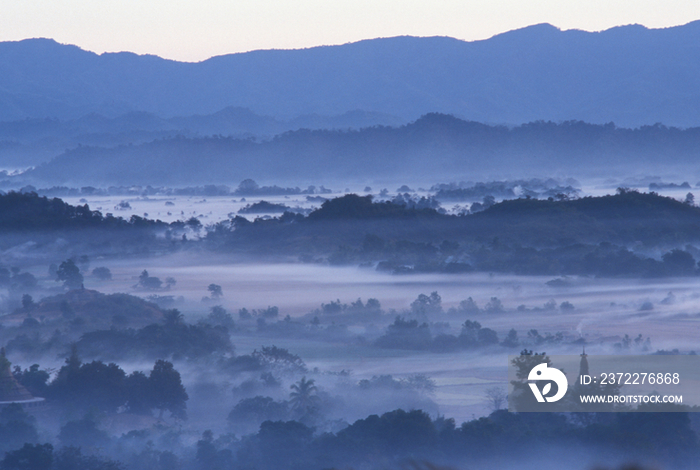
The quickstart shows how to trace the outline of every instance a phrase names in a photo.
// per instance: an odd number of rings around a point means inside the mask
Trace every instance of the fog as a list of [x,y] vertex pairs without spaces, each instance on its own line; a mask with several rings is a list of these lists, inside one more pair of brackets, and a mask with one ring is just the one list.
[[[135,287],[140,273],[146,268],[150,275],[162,278],[172,277],[178,282],[166,291],[156,293],[177,299],[173,305],[183,313],[186,321],[194,323],[205,318],[213,305],[220,305],[235,315],[242,307],[249,310],[279,307],[279,321],[286,316],[308,322],[316,309],[337,299],[348,304],[358,299],[378,298],[385,313],[371,322],[342,318],[348,327],[348,337],[341,343],[331,340],[270,336],[234,331],[231,336],[237,354],[248,354],[264,345],[274,344],[302,357],[309,369],[318,369],[320,374],[350,370],[354,381],[388,374],[400,379],[415,374],[425,374],[435,381],[436,387],[431,399],[436,405],[434,412],[455,418],[459,422],[491,413],[484,398],[487,387],[507,385],[506,371],[508,350],[489,349],[477,352],[439,353],[376,349],[358,343],[354,338],[376,339],[398,314],[411,317],[410,306],[419,294],[440,293],[444,313],[432,314],[422,320],[447,323],[445,331],[457,334],[465,319],[475,320],[497,332],[501,338],[513,327],[523,339],[531,328],[544,333],[564,333],[564,342],[533,347],[550,352],[578,353],[581,345],[570,344],[583,337],[590,353],[610,353],[623,335],[650,337],[654,350],[678,348],[687,351],[697,348],[697,336],[692,328],[700,311],[700,290],[695,279],[641,280],[617,280],[571,277],[566,279],[567,287],[551,287],[546,284],[552,277],[520,276],[481,273],[469,274],[395,276],[367,268],[322,266],[302,264],[253,264],[189,253],[146,259],[117,260],[104,263],[112,271],[112,280],[107,282],[86,279],[85,287],[107,293],[127,292],[147,299],[154,293]],[[214,400],[225,408],[235,405],[230,389],[235,381],[223,380],[215,370],[204,376],[200,366],[182,365],[183,380],[189,389],[209,380],[223,399]],[[466,314],[446,313],[470,296],[482,308],[495,296],[503,303],[503,311]],[[220,285],[224,295],[215,301],[208,300],[207,286],[213,283]],[[62,360],[50,355],[40,359],[42,366],[57,368]],[[351,422],[371,412],[360,409],[339,417]],[[149,364],[122,363],[125,371],[142,370]],[[336,321],[332,315],[318,314],[324,324]],[[576,308],[564,311],[557,306],[568,301]],[[653,310],[639,310],[647,302],[653,304]],[[544,305],[553,299],[556,307],[548,309]],[[194,406],[197,394],[193,392],[190,407]],[[326,384],[328,378],[318,378],[319,384]],[[668,302],[669,293],[673,294],[674,302]],[[331,379],[328,388],[338,385]],[[29,362],[19,361],[26,368]]]
[[[568,354],[567,373],[575,373],[584,349],[593,370],[596,356],[691,359],[700,351],[696,325],[700,317],[700,173],[697,164],[700,136],[685,77],[693,61],[693,25],[651,32],[637,26],[589,35],[540,25],[465,46],[444,38],[396,38],[302,51],[263,51],[187,65],[124,54],[99,57],[44,39],[3,45],[7,105],[1,110],[0,138],[0,470],[448,469],[639,470],[630,463],[666,470],[695,469],[700,458],[700,415],[692,403],[630,407],[614,405],[594,414],[570,394],[545,412],[529,413],[514,405],[534,401],[528,371]],[[599,386],[609,396],[622,395],[626,389]],[[621,76],[633,85],[619,94]],[[638,63],[654,63],[640,76]],[[684,387],[696,383],[682,372]]]
[[[331,210],[324,200],[341,201],[350,190],[310,194],[237,196],[109,195],[64,196],[64,201],[103,212],[89,227],[73,227],[3,234],[1,242],[0,341],[19,381],[48,398],[46,409],[35,412],[36,435],[27,442],[52,442],[60,459],[60,446],[79,445],[85,457],[98,456],[141,469],[147,452],[187,468],[201,468],[205,448],[212,452],[212,468],[228,468],[236,462],[259,468],[276,468],[285,454],[288,436],[278,441],[281,451],[260,454],[271,433],[308,433],[300,457],[376,468],[374,457],[350,457],[345,439],[366,439],[373,425],[411,429],[404,439],[418,439],[427,428],[431,437],[415,453],[386,441],[387,468],[405,466],[409,458],[468,468],[527,468],[537,455],[550,455],[555,468],[589,469],[596,464],[623,464],[643,452],[607,445],[601,436],[569,452],[571,444],[591,428],[567,417],[532,418],[499,410],[488,394],[508,388],[508,356],[528,351],[551,354],[615,354],[690,353],[699,349],[695,328],[700,312],[700,291],[695,264],[700,242],[690,239],[621,243],[619,247],[658,271],[607,276],[567,271],[565,264],[545,275],[514,274],[510,266],[478,264],[485,252],[498,260],[504,245],[518,254],[520,247],[507,239],[452,238],[461,232],[452,227],[514,195],[521,201],[535,190],[547,198],[545,184],[530,182],[404,188],[355,191],[375,196],[377,208],[395,206],[444,219],[417,219],[422,228],[392,238],[392,223],[387,223],[385,251],[375,250],[372,235],[383,227],[380,223],[341,219],[314,226],[312,214]],[[175,370],[187,397],[169,408],[156,402],[139,406],[139,397],[150,397],[146,384],[157,380],[164,361]],[[684,201],[681,210],[696,210],[686,196],[690,186],[640,178],[627,186],[643,189],[657,183],[659,192]],[[694,453],[692,445],[670,455],[662,445],[642,461],[662,460],[667,467],[683,469]],[[620,182],[577,182],[570,200],[611,194]],[[298,216],[240,211],[262,201],[294,208]],[[466,270],[419,270],[425,252],[445,263],[461,262]],[[439,191],[448,194],[495,193],[439,203],[443,214],[428,206]],[[608,253],[610,241],[587,239],[588,245],[554,241],[554,249],[585,246]],[[616,437],[626,418],[591,417]],[[480,451],[484,425],[506,430]],[[700,427],[698,419],[668,425],[693,435]],[[105,388],[89,375],[110,369],[113,383]],[[674,272],[673,253],[693,261],[690,269]],[[382,261],[400,254],[396,266],[410,269],[382,269]],[[537,434],[551,430],[553,434],[525,442],[516,433]],[[353,257],[333,258],[335,249],[356,253]],[[567,182],[559,180],[550,191],[560,191]],[[548,199],[564,205],[570,196]],[[653,195],[667,205],[681,203]],[[109,212],[124,218],[121,222],[105,216]],[[315,449],[335,449],[320,457]],[[447,227],[446,236],[430,224]],[[358,236],[333,240],[344,232]],[[112,224],[117,229],[105,231],[100,224]],[[16,451],[19,445],[7,444],[5,451]],[[22,196],[40,206],[32,194]]]
[[[305,213],[320,206],[323,201],[351,193],[374,196],[376,200],[386,200],[406,192],[397,190],[402,187],[410,188],[410,195],[418,197],[430,197],[436,193],[428,188],[442,182],[473,184],[474,175],[466,175],[462,178],[449,177],[442,181],[419,179],[402,179],[368,180],[351,183],[347,181],[320,181],[332,188],[315,196],[301,195],[265,195],[225,196],[217,195],[183,196],[168,194],[142,195],[132,189],[131,194],[117,194],[101,196],[81,195],[60,195],[61,199],[72,205],[88,204],[91,209],[127,218],[135,215],[170,222],[196,217],[205,225],[213,224],[227,219],[233,214],[252,220],[258,217],[277,217],[279,213],[261,211],[252,213],[239,212],[246,206],[262,201],[283,205],[294,211]],[[653,189],[659,194],[683,200],[689,192],[699,191],[695,182],[700,181],[700,175],[690,176],[688,172],[682,171],[663,176],[649,176],[643,172],[633,178],[623,173],[618,177],[605,178],[585,176],[572,181],[571,174],[555,175],[555,180],[563,185],[570,179],[579,191],[579,197],[614,194],[617,187],[626,187],[644,191],[649,190],[650,184],[662,185]],[[464,209],[464,203],[480,202],[480,198],[470,198],[463,201],[442,200],[441,207],[448,213],[457,213]],[[501,173],[485,181],[508,181]],[[39,194],[52,195],[52,191],[39,189]],[[524,176],[515,174],[510,180],[517,180]],[[495,201],[504,200],[503,196],[495,195]],[[690,186],[681,188],[682,182],[688,182]],[[269,184],[279,183],[274,181]]]

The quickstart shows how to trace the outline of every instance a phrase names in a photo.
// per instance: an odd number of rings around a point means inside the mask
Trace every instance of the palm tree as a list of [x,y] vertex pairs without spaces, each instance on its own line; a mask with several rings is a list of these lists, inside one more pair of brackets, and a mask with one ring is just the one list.
[[314,379],[307,380],[304,375],[300,381],[291,385],[289,389],[293,390],[290,394],[290,402],[294,410],[305,412],[306,411],[314,408],[317,404],[319,400],[318,396],[316,394],[317,388],[314,384]]
[[163,317],[166,325],[170,326],[182,324],[184,317],[180,311],[176,309],[165,310]]

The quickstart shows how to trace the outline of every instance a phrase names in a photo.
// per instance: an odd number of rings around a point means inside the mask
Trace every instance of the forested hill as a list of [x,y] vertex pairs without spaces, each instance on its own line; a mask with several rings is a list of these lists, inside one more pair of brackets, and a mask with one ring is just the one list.
[[504,201],[472,216],[475,224],[481,225],[484,230],[489,226],[491,232],[509,232],[522,237],[540,236],[550,239],[558,235],[561,240],[592,241],[608,241],[625,244],[640,242],[651,245],[658,244],[681,244],[692,241],[700,240],[700,208],[653,193],[643,193],[622,189],[617,194],[599,197],[588,197],[566,201],[519,199]]
[[638,277],[700,275],[697,261],[700,251],[692,246],[700,241],[700,208],[652,193],[646,194],[622,189],[614,196],[590,197],[574,200],[548,200],[520,199],[501,202],[481,212],[468,215],[443,215],[431,209],[416,210],[383,202],[373,203],[366,197],[350,195],[328,202],[307,217],[286,213],[278,219],[249,221],[239,218],[218,225],[209,232],[206,242],[213,249],[265,256],[296,256],[303,261],[370,266],[395,273],[492,271],[522,274],[555,275],[633,276]]
[[[44,252],[51,257],[74,255],[103,256],[133,254],[149,255],[190,248],[226,253],[240,253],[247,258],[276,260],[293,258],[311,262],[375,265],[380,269],[398,272],[460,272],[474,270],[512,272],[523,274],[564,274],[652,276],[700,275],[696,261],[700,253],[693,245],[700,242],[700,208],[671,198],[621,189],[616,195],[568,200],[517,199],[498,203],[483,211],[467,215],[444,215],[432,209],[414,209],[388,202],[373,202],[370,197],[351,194],[327,201],[306,217],[286,212],[280,218],[248,220],[238,217],[204,229],[196,219],[169,224],[133,217],[128,221],[91,211],[87,206],[71,206],[58,199],[46,199],[33,194],[0,194],[0,247],[4,250],[29,243],[34,254]],[[191,234],[201,235],[206,230],[205,239],[188,241]]]
[[49,198],[32,193],[9,192],[0,194],[0,249],[3,264],[15,263],[17,258],[28,256],[37,259],[63,260],[72,256],[79,257],[85,255],[89,257],[143,255],[166,252],[179,249],[185,238],[196,232],[201,224],[196,219],[185,222],[167,223],[134,215],[126,219],[92,210],[87,204],[73,206],[58,198]]
[[350,131],[299,130],[285,133],[267,141],[218,137],[198,138],[175,137],[143,144],[104,148],[84,146],[68,151],[18,178],[30,184],[107,185],[153,184],[158,185],[228,184],[248,178],[259,180],[281,180],[299,184],[353,179],[358,181],[379,178],[442,179],[471,179],[496,172],[507,177],[541,176],[542,167],[553,174],[599,175],[602,167],[610,174],[616,170],[628,172],[630,167],[656,174],[659,168],[690,167],[700,151],[700,128],[680,129],[658,125],[632,129],[619,128],[612,124],[596,125],[579,122],[535,122],[512,128],[469,122],[447,115],[431,113],[412,123],[398,127],[373,127]]
[[[412,209],[389,202],[373,202],[371,196],[359,196],[352,194],[329,200],[306,217],[286,213],[280,218],[250,222],[238,217],[233,221],[235,228],[229,235],[242,243],[241,248],[246,249],[246,241],[263,245],[276,241],[288,246],[298,243],[300,237],[320,246],[334,247],[341,243],[361,242],[368,232],[389,239],[405,238],[423,242],[439,242],[452,239],[461,241],[498,239],[529,245],[547,245],[574,242],[594,243],[609,242],[626,244],[640,242],[648,245],[685,243],[700,240],[700,208],[659,194],[620,189],[616,195],[565,200],[541,200],[526,198],[503,201],[475,214],[458,216],[444,215],[432,209]],[[13,233],[62,230],[77,232],[96,229],[127,230],[142,228],[164,231],[184,230],[197,220],[170,224],[134,216],[127,220],[91,210],[87,205],[72,206],[57,198],[40,197],[34,193],[10,193],[0,195],[0,229],[4,235]],[[223,225],[215,228],[221,234]]]
[[[640,242],[645,246],[679,246],[700,240],[700,208],[652,193],[622,190],[614,196],[590,197],[567,201],[524,199],[504,201],[476,214],[460,216],[442,215],[430,209],[417,210],[398,207],[385,202],[371,203],[369,198],[352,195],[326,202],[323,206],[305,218],[284,216],[278,219],[260,220],[252,223],[237,219],[234,230],[224,237],[233,249],[296,250],[322,251],[335,249],[340,245],[360,247],[366,244],[368,235],[385,243],[401,240],[413,243],[426,243],[437,246],[445,240],[466,246],[471,243],[491,243],[495,238],[504,243],[544,248],[582,243],[595,244],[605,242],[629,245]],[[225,232],[220,226],[220,232],[210,234],[214,241]]]
[[215,57],[199,63],[183,63],[128,53],[107,53],[100,55],[45,39],[0,43],[0,120],[32,118],[76,118],[92,112],[112,116],[132,111],[146,111],[165,117],[210,114],[228,106],[243,107],[267,116],[338,115],[355,110],[390,114],[406,122],[428,112],[452,113],[473,121],[515,124],[537,120],[582,120],[598,123],[613,121],[627,127],[659,122],[679,126],[700,126],[700,107],[691,105],[700,99],[700,48],[700,23],[664,29],[649,29],[635,24],[593,33],[576,30],[562,31],[546,23],[504,33],[483,41],[467,42],[445,37],[402,37],[373,39],[350,44],[295,50],[267,50]]
[[138,228],[167,228],[168,224],[135,216],[128,220],[118,217],[114,217],[110,214],[105,216],[98,211],[92,211],[87,204],[75,206],[66,203],[58,198],[41,197],[34,193],[9,192],[0,196],[0,231],[4,234],[27,231],[44,231],[49,232],[58,230],[104,229],[108,230]]

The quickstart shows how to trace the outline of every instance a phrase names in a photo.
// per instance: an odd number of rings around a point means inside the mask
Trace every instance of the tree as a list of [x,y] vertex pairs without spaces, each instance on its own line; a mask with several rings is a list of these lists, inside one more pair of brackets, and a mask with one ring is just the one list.
[[405,320],[398,315],[393,323],[387,327],[386,334],[377,339],[375,344],[380,347],[385,348],[408,349],[414,349],[416,350],[427,349],[431,346],[432,339],[429,327],[427,323],[419,324],[417,320]]
[[213,434],[211,430],[205,430],[202,435],[202,439],[197,442],[196,460],[200,462],[204,467],[210,469],[215,467],[217,451],[213,443]]
[[307,372],[305,363],[298,355],[291,353],[286,349],[277,347],[273,345],[269,347],[263,346],[260,351],[254,350],[251,356],[259,364],[269,369],[271,369],[283,374],[286,373],[291,374]]
[[139,277],[139,282],[137,286],[145,289],[154,290],[159,290],[162,286],[162,281],[157,277],[153,277],[149,275],[148,271],[144,269]]
[[75,372],[63,373],[68,366],[63,366],[56,380],[52,382],[49,390],[51,398],[70,404],[84,410],[90,407],[94,407],[104,412],[113,412],[125,403],[126,397],[124,385],[125,372],[115,363],[106,364],[100,361],[93,361],[82,365]]
[[[538,404],[527,382],[530,371],[536,366],[540,364],[546,364],[551,367],[551,359],[543,352],[539,354],[530,350],[525,349],[520,352],[520,355],[511,360],[511,365],[514,369],[516,380],[511,380],[512,390],[512,394],[510,397],[510,403],[516,411],[520,409],[537,409]],[[544,410],[548,409],[545,406]]]
[[60,369],[56,379],[50,383],[47,397],[60,402],[65,406],[73,407],[79,410],[86,410],[91,407],[107,412],[113,412],[127,401],[124,386],[125,372],[116,364],[112,363],[108,364],[98,361],[82,364],[77,353],[77,347],[73,344],[70,357],[66,360],[66,364]]
[[28,389],[31,394],[36,397],[42,397],[46,396],[47,388],[47,383],[51,377],[48,371],[39,369],[39,364],[32,364],[29,368],[22,371],[19,366],[15,366],[13,373],[14,376],[18,382]]
[[693,273],[695,268],[696,263],[694,257],[689,252],[679,249],[673,249],[672,251],[665,253],[662,257],[664,265],[670,272],[672,274],[688,275]]
[[79,269],[76,265],[73,260],[69,259],[61,263],[57,270],[57,281],[63,281],[65,287],[69,289],[78,289],[82,287],[84,279]]
[[210,293],[212,299],[218,300],[219,298],[223,296],[222,287],[218,285],[211,283],[207,288],[207,289]]
[[303,413],[313,410],[318,405],[319,399],[316,394],[317,390],[313,379],[307,380],[304,375],[300,381],[291,385],[289,389],[293,390],[290,394],[290,402],[294,410]]
[[236,191],[236,194],[241,195],[248,195],[253,194],[259,189],[259,185],[255,181],[251,179],[244,179],[239,185]]
[[164,312],[163,317],[166,325],[169,326],[180,325],[184,322],[184,317],[181,312],[177,309],[169,309]]
[[411,303],[411,312],[415,315],[421,318],[431,314],[437,314],[442,313],[441,296],[435,291],[428,296],[424,294],[420,294],[416,300]]
[[171,412],[173,416],[182,419],[186,419],[186,402],[189,398],[183,385],[182,385],[180,373],[175,370],[171,362],[163,360],[157,360],[152,371],[150,373],[149,380],[153,394],[153,407],[160,410],[159,418],[162,418],[164,411],[167,410]]
[[519,341],[518,337],[517,332],[515,329],[511,329],[508,333],[506,337],[501,343],[502,346],[506,347],[511,348],[519,346]]
[[287,402],[276,402],[271,397],[261,396],[259,395],[252,398],[246,398],[239,401],[228,416],[228,421],[233,424],[242,423],[248,423],[256,425],[264,421],[278,421],[286,419],[288,414],[288,406]]
[[491,411],[496,411],[501,410],[507,398],[507,395],[504,389],[500,387],[492,387],[487,389],[485,393],[485,397]]
[[153,393],[150,380],[143,372],[135,371],[125,378],[125,384],[127,404],[128,412],[136,414],[151,415],[151,410],[153,403]]
[[501,312],[504,310],[501,300],[496,297],[491,297],[490,301],[486,304],[484,310],[488,313],[496,313]]
[[481,328],[481,324],[476,321],[466,320],[464,324],[462,325],[462,329],[459,338],[461,344],[466,347],[473,347],[477,345],[479,340],[478,335]]
[[460,302],[458,309],[454,309],[454,313],[467,314],[479,313],[480,309],[474,300],[470,296],[469,298]]
[[110,268],[102,267],[97,267],[92,270],[92,276],[102,281],[112,280],[112,275],[110,270],[108,269]]
[[228,328],[234,328],[235,324],[233,319],[231,315],[220,305],[215,305],[217,306],[211,307],[210,312],[207,318],[207,321],[214,325],[220,325],[224,326]]
[[185,224],[194,230],[198,230],[202,227],[202,223],[195,217],[193,216],[185,222]]
[[498,343],[498,338],[497,333],[495,330],[488,328],[480,328],[477,333],[477,338],[480,345],[484,346]]

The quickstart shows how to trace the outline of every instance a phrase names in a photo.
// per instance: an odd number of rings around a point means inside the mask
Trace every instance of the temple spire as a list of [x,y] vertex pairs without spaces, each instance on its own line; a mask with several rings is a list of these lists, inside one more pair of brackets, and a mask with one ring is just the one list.
[[589,367],[587,359],[587,355],[585,351],[585,346],[583,346],[583,350],[581,355],[579,356],[581,357],[580,364],[579,377],[585,375],[589,375]]

